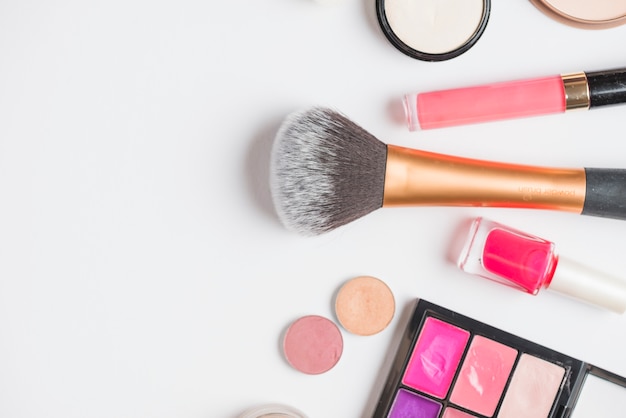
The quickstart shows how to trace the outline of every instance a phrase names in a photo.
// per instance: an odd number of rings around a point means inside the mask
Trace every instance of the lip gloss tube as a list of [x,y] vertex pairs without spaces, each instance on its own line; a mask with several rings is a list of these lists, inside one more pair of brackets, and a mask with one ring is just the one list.
[[620,313],[626,312],[626,281],[583,265],[575,261],[559,256],[554,243],[544,239],[480,217],[472,223],[467,240],[458,260],[458,265],[462,271],[504,284],[533,295],[537,295],[541,289],[549,289],[592,304]]
[[490,84],[479,86],[410,94],[405,95],[404,100],[405,115],[409,130],[430,129],[483,122],[561,113],[572,110],[582,109],[626,103],[626,68],[593,72],[583,72]]

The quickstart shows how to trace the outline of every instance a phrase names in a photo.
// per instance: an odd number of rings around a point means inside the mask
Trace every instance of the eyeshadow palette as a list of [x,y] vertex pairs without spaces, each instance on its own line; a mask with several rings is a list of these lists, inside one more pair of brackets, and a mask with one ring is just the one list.
[[626,387],[626,379],[581,361],[426,301],[419,299],[401,341],[387,380],[373,416],[379,418],[563,418],[571,416],[588,375],[594,375],[622,390]]

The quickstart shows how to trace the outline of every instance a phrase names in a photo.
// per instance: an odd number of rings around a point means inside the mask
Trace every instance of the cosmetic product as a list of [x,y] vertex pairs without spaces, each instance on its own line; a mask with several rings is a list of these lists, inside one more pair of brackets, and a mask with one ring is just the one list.
[[279,218],[287,228],[304,234],[313,235],[329,231],[358,219],[379,208],[405,206],[466,206],[545,209],[611,218],[626,219],[626,169],[578,168],[555,168],[508,164],[499,162],[476,160],[406,148],[385,144],[343,115],[331,109],[317,107],[290,115],[281,125],[273,145],[270,167],[270,189]]
[[[598,378],[626,397],[626,378],[506,332],[424,300],[419,300],[416,304],[412,316],[399,345],[386,382],[373,415],[374,418],[484,418],[488,417],[509,418],[565,418],[575,411],[577,399],[587,391],[586,379]],[[595,403],[596,413],[587,416],[622,416],[624,411],[609,404]],[[613,414],[602,413],[613,410]]]
[[620,313],[626,311],[626,280],[615,277],[561,256],[557,253],[555,244],[547,240],[493,221],[479,217],[473,221],[464,247],[458,261],[458,265],[463,271],[505,284],[533,295],[537,295],[541,289],[549,289],[592,304]]
[[492,121],[552,114],[575,110],[582,110],[609,105],[626,103],[626,67],[613,70],[575,73],[489,84],[485,85],[428,92],[407,94],[403,99],[406,119],[409,130],[430,129]]
[[[443,61],[459,56],[475,45],[485,31],[490,16],[491,0],[376,0],[377,19],[384,35],[392,45],[407,56],[424,61]],[[609,28],[626,23],[626,0],[596,0],[592,1],[570,0],[530,0],[536,7],[547,15],[562,23],[586,29],[600,29]]]
[[376,7],[378,20],[384,34],[393,46],[405,54],[413,58],[426,61],[441,61],[453,58],[467,51],[476,43],[483,33],[486,27],[490,12],[491,0],[376,0]]
[[591,1],[569,0],[531,0],[531,2],[547,15],[562,23],[585,29],[604,29],[614,27],[626,23],[626,1],[622,0],[595,0]]
[[299,318],[288,327],[283,339],[283,348],[285,359],[295,369],[303,373],[315,375],[323,373],[334,367],[340,359],[343,349],[343,339],[339,328],[330,320],[324,317],[316,315],[310,315]]
[[286,405],[276,404],[269,404],[250,409],[243,413],[239,418],[306,418],[305,414],[294,408]]
[[336,297],[335,304],[335,311],[339,322],[347,331],[357,335],[365,336],[377,334],[386,328],[393,318],[395,310],[395,302],[392,292],[384,282],[374,277],[368,276],[361,276],[350,280],[342,286]]

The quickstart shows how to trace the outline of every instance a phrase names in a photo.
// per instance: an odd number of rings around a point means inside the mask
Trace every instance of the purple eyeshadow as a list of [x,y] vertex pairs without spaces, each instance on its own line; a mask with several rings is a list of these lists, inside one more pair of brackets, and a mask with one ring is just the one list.
[[398,392],[391,410],[387,418],[437,418],[442,406],[437,402],[421,396],[412,393],[401,388]]

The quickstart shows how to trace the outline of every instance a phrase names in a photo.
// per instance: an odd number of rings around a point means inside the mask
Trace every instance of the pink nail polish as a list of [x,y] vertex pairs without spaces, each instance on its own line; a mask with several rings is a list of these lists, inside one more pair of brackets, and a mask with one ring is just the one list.
[[554,243],[538,237],[483,218],[477,218],[473,223],[467,240],[458,262],[459,267],[465,272],[493,280],[535,295],[545,288],[621,313],[626,310],[626,281],[595,270],[573,261],[559,256]]

